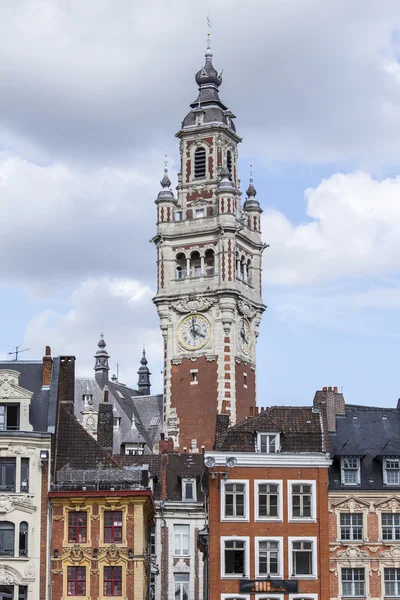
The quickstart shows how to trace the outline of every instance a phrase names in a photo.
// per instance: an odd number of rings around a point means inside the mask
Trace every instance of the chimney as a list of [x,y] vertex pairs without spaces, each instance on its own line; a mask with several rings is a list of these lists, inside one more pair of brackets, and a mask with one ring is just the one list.
[[72,415],[74,412],[74,397],[75,375],[75,356],[60,356],[59,384],[58,385],[58,398],[60,405],[63,405]]
[[42,360],[43,365],[42,366],[42,387],[49,387],[51,382],[52,368],[52,363],[53,363],[51,355],[51,350],[50,346],[46,346],[45,351],[45,355]]
[[214,449],[218,450],[220,445],[226,434],[229,426],[229,422],[230,418],[228,414],[217,414],[216,423],[215,436],[215,440]]
[[173,453],[174,451],[174,444],[172,438],[170,438],[166,440],[165,438],[165,434],[161,432],[161,438],[159,444],[159,454]]
[[331,432],[336,432],[336,415],[345,415],[345,401],[342,393],[338,393],[338,386],[333,387],[329,386],[327,387],[323,387],[321,391],[317,391],[314,397],[313,405],[314,409],[318,409],[322,407],[325,407],[327,417],[328,431]]
[[400,397],[397,402],[397,408],[396,406],[397,410],[400,410]]
[[257,406],[255,408],[255,415],[258,415],[259,414],[259,410]]
[[113,451],[113,405],[108,400],[109,391],[105,388],[104,393],[104,399],[103,403],[99,404],[98,411],[97,436],[97,441],[104,451],[111,455]]
[[254,407],[252,406],[250,406],[250,417],[253,417],[254,415]]

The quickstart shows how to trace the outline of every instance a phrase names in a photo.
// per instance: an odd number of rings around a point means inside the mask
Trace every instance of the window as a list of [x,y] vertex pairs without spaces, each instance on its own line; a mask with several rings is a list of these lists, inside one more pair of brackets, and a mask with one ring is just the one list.
[[201,208],[199,208],[195,209],[195,218],[201,218],[205,217],[205,208],[203,207]]
[[400,568],[384,568],[384,593],[385,597],[399,597],[400,593]]
[[303,538],[299,540],[293,540],[293,538],[289,538],[291,545],[291,575],[295,577],[310,576],[316,576],[316,551],[314,547],[316,543],[315,539]]
[[19,430],[19,404],[0,404],[0,430]]
[[363,538],[363,513],[340,513],[340,520],[341,540],[351,540],[349,541],[362,540]]
[[248,512],[246,504],[246,486],[245,482],[235,481],[226,481],[224,484],[224,494],[221,496],[224,502],[223,509],[223,518],[228,519],[234,518],[235,519],[246,519]]
[[104,542],[107,543],[111,542],[114,543],[122,543],[122,511],[104,511]]
[[221,538],[221,545],[222,543],[221,554],[222,564],[221,573],[223,577],[230,577],[245,576],[249,574],[248,538]]
[[119,429],[120,427],[121,418],[119,417],[113,417],[113,426],[115,429]]
[[21,461],[21,474],[20,489],[21,493],[24,492],[29,492],[29,459],[27,458],[22,458]]
[[154,556],[156,553],[156,532],[155,527],[152,527],[150,530],[149,541],[149,551],[151,556]]
[[204,178],[206,175],[206,152],[205,148],[198,148],[194,154],[194,178]]
[[349,597],[361,597],[365,596],[365,572],[364,568],[342,568],[342,596]]
[[118,566],[108,566],[104,568],[104,596],[122,596],[122,567]]
[[343,485],[358,485],[360,482],[360,461],[359,457],[343,457],[341,460],[341,481]]
[[125,455],[143,455],[144,453],[144,444],[137,444],[133,445],[126,444],[125,447]]
[[67,572],[67,596],[86,596],[86,567],[69,566]]
[[385,540],[400,541],[400,514],[386,513],[382,513],[382,539]]
[[154,416],[156,417],[152,417],[149,426],[151,428],[156,427],[160,425],[161,423],[161,418],[158,416]]
[[0,458],[0,492],[16,492],[16,460],[13,458]]
[[309,481],[301,482],[289,481],[290,490],[289,501],[289,520],[315,519],[316,511],[315,481]]
[[18,596],[14,596],[14,591],[15,589],[13,585],[0,585],[0,600],[13,600],[14,598],[18,598],[18,600],[27,600],[28,597],[27,592],[28,589],[27,586],[18,586],[17,588],[18,592]]
[[247,375],[245,372],[243,375],[243,384],[244,388],[247,388]]
[[174,525],[174,555],[179,556],[189,556],[189,525]]
[[282,573],[282,565],[283,567],[282,558],[282,538],[277,539],[261,538],[255,538],[256,550],[256,577],[263,577],[269,576],[274,577],[279,577]]
[[150,589],[149,600],[153,600],[155,599],[156,587],[156,577],[155,573],[150,573]]
[[279,451],[279,434],[275,434],[259,433],[257,436],[257,450],[262,453],[275,453]]
[[282,498],[280,494],[280,490],[281,482],[275,481],[261,481],[257,480],[255,483],[255,498],[256,502],[255,513],[257,520],[264,519],[280,519],[282,508],[281,506]]
[[204,273],[208,276],[213,276],[215,272],[215,268],[214,251],[210,249],[208,249],[205,253],[205,267],[206,273]]
[[176,257],[176,279],[182,279],[186,278],[186,258],[184,254],[183,253],[179,253]]
[[194,479],[182,479],[182,499],[186,501],[196,501],[196,480]]
[[68,543],[86,543],[87,539],[87,512],[68,512]]
[[178,222],[182,220],[182,211],[175,211],[175,215],[174,215],[176,223],[177,222]]
[[15,527],[13,523],[6,521],[0,521],[0,556],[14,556],[14,541]]
[[174,574],[175,588],[175,600],[189,600],[189,574],[179,573]]
[[190,262],[191,272],[190,270],[191,277],[196,277],[201,276],[201,259],[200,255],[198,251],[193,251],[190,258]]
[[198,383],[198,370],[196,369],[194,369],[190,371],[191,375],[191,380],[190,384],[193,385],[199,384]]
[[384,484],[389,485],[400,485],[400,459],[396,458],[386,458],[383,462],[383,474]]
[[[27,600],[28,598],[28,587],[26,586],[19,586],[18,591],[18,600]],[[1,594],[1,589],[0,588],[0,592]],[[0,596],[0,600],[1,600],[1,595]]]
[[227,167],[230,174],[232,175],[232,153],[229,149],[227,152]]
[[19,556],[22,557],[27,557],[28,555],[28,523],[26,522],[22,522],[20,523],[19,534]]

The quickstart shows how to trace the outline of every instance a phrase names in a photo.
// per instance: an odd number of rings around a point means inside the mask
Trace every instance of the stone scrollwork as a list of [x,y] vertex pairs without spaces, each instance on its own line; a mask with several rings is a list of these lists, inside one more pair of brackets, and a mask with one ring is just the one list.
[[239,313],[249,319],[252,319],[256,314],[256,310],[248,303],[244,300],[240,299],[237,303],[237,306]]
[[368,561],[369,557],[368,552],[362,550],[357,546],[350,546],[345,550],[337,552],[337,558],[344,562],[347,562],[351,564],[356,563]]
[[396,546],[392,546],[386,551],[381,553],[379,558],[385,562],[389,562],[394,563],[395,566],[398,567],[400,563],[400,549]]
[[2,494],[4,495],[0,495],[0,513],[5,513],[10,512],[17,508],[24,510],[27,512],[33,512],[36,508],[33,502],[32,497],[23,495],[11,496]]
[[196,296],[185,296],[178,301],[173,304],[174,309],[178,312],[183,314],[187,313],[196,312],[202,312],[206,311],[215,303],[215,299],[206,297]]

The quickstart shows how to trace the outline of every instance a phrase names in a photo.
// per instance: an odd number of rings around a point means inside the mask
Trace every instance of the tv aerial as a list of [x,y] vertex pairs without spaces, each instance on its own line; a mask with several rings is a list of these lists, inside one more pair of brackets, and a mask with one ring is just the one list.
[[18,355],[23,352],[25,352],[29,350],[29,348],[23,348],[23,345],[22,344],[14,346],[7,345],[5,345],[14,349],[6,354],[11,355],[15,356],[14,357],[13,359],[14,361],[18,361]]

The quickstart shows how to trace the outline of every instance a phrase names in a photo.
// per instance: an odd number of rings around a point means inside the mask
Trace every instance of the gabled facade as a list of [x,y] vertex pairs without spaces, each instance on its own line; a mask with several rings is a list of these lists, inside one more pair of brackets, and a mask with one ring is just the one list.
[[200,544],[208,559],[208,600],[215,600],[286,599],[329,600],[328,486],[329,444],[324,410],[315,410],[311,407],[272,407],[248,418],[240,424],[228,428],[229,416],[218,416],[215,451],[205,452],[205,483],[208,490],[208,527],[201,535]]
[[400,408],[383,408],[348,405],[336,388],[325,388],[316,394],[314,402],[317,406],[325,405],[330,417],[329,422],[331,453],[333,461],[329,479],[329,510],[331,598],[336,599],[360,597],[372,599],[400,597]]

